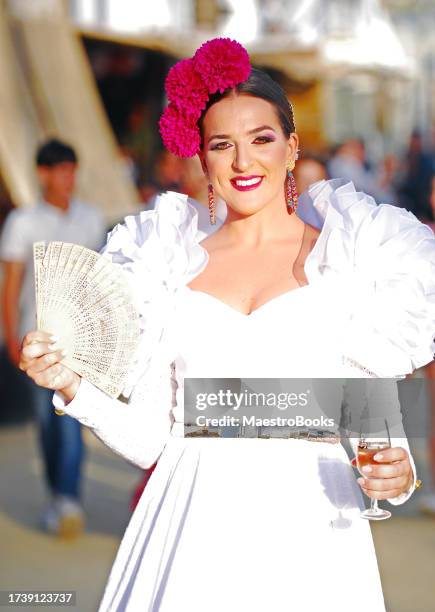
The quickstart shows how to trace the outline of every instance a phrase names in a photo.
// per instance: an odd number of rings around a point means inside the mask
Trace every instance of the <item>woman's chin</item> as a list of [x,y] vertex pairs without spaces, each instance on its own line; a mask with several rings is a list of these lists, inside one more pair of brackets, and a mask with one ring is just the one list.
[[229,212],[231,212],[234,217],[248,217],[253,215],[259,212],[265,206],[254,206],[256,205],[248,206],[235,206],[227,202],[227,207]]
[[252,193],[237,194],[235,197],[234,194],[228,195],[228,199],[223,198],[227,205],[228,209],[231,209],[236,215],[245,216],[250,216],[260,211],[265,207],[264,198],[259,196],[259,194]]

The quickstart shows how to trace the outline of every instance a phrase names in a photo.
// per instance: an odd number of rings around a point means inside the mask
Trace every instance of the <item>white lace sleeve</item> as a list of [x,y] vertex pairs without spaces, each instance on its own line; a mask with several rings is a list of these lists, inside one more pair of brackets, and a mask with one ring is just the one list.
[[189,202],[187,196],[170,192],[159,196],[155,210],[128,217],[109,234],[107,244],[102,251],[104,256],[121,267],[131,285],[140,320],[140,341],[123,393],[129,402],[114,400],[83,379],[74,399],[66,406],[59,394],[55,394],[54,405],[93,430],[98,437],[116,452],[143,468],[149,467],[157,460],[169,438],[173,419],[172,412],[175,402],[175,380],[171,365],[174,359],[169,330],[175,292],[203,269],[208,259],[206,251],[198,244],[197,211]]
[[350,444],[356,457],[357,452],[358,438],[354,436],[359,433],[361,415],[365,410],[370,417],[381,417],[386,419],[388,424],[392,447],[402,447],[408,452],[413,473],[413,481],[410,489],[395,498],[387,499],[391,504],[396,505],[402,504],[411,496],[415,489],[416,477],[416,469],[403,426],[401,408],[398,394],[397,381],[393,379],[348,379],[344,389],[344,405],[347,410],[345,427],[351,431]]
[[149,468],[159,457],[169,437],[172,424],[172,409],[175,404],[175,378],[171,364],[160,359],[153,359],[152,363],[145,374],[135,386],[127,403],[110,397],[85,380],[82,380],[75,398],[66,405],[59,393],[55,394],[53,404],[67,414],[77,419],[84,425],[90,428],[112,450],[142,468]]

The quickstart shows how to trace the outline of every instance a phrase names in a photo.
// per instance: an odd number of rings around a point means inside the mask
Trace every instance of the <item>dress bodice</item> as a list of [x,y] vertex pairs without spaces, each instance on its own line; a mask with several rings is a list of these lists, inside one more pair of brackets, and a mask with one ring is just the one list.
[[176,340],[176,358],[177,370],[190,377],[222,377],[269,377],[340,376],[342,361],[341,357],[342,331],[340,323],[344,306],[324,282],[298,288],[279,295],[247,315],[240,312],[210,294],[183,287],[176,297],[175,315],[171,326]]

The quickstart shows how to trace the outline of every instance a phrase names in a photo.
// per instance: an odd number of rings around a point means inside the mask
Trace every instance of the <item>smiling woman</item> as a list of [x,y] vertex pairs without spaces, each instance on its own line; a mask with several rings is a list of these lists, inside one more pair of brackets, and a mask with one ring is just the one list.
[[[360,518],[361,490],[369,497],[400,505],[412,494],[417,477],[402,426],[396,383],[392,380],[382,397],[375,394],[370,377],[402,377],[433,358],[435,240],[432,232],[404,210],[376,203],[349,184],[323,181],[311,186],[308,194],[323,223],[321,230],[304,223],[295,213],[297,201],[292,175],[298,148],[291,107],[279,86],[259,71],[251,69],[246,51],[236,42],[219,38],[204,44],[192,57],[173,66],[165,83],[170,104],[159,122],[164,144],[181,158],[198,154],[209,183],[211,223],[215,194],[226,201],[229,214],[221,228],[199,243],[196,210],[184,196],[170,192],[161,196],[154,211],[128,218],[110,234],[104,254],[122,267],[140,296],[141,340],[136,362],[124,393],[129,403],[112,399],[60,363],[52,365],[47,333],[35,332],[26,338],[20,366],[41,384],[57,390],[54,405],[89,427],[114,450],[146,469],[159,460],[124,536],[99,608],[100,612],[134,612],[144,610],[165,612],[284,611],[384,612],[384,602],[369,525]],[[184,426],[185,379],[258,379],[258,391],[266,378],[364,378],[356,383],[360,410],[385,410],[391,422],[391,445],[363,479],[356,480],[337,430],[293,428],[287,436],[247,439],[205,436]],[[333,405],[337,425],[347,396],[344,384]],[[326,408],[322,397],[316,406],[322,415]]]
[[[244,214],[251,214],[260,207],[265,208],[274,200],[276,210],[285,211],[282,205],[285,189],[286,168],[295,161],[298,143],[297,135],[293,132],[288,136],[283,132],[278,115],[273,104],[261,98],[250,95],[233,93],[210,107],[206,113],[202,125],[202,131],[204,144],[200,154],[204,169],[212,185],[228,205],[230,215],[234,210]],[[227,133],[221,136],[217,131],[223,124],[227,126]],[[247,196],[240,196],[237,192],[255,191],[260,190]]]
[[[307,283],[303,262],[313,247],[319,232],[315,228],[305,225],[293,212],[292,200],[284,206],[288,190],[286,178],[297,158],[298,138],[295,132],[292,109],[281,88],[265,73],[254,69],[247,81],[223,93],[212,96],[203,113],[199,124],[201,132],[201,149],[199,153],[203,168],[213,190],[226,202],[228,210],[226,226],[202,243],[210,258],[207,268],[189,284],[191,288],[216,295],[220,300],[247,314],[276,297]],[[250,232],[246,232],[247,223],[252,223]],[[239,262],[236,269],[233,261]]]
[[[267,188],[260,194],[255,194],[255,200],[261,197],[264,204],[272,197],[282,199],[286,168],[293,168],[297,157],[298,139],[295,128],[292,108],[281,87],[265,73],[259,70],[252,69],[248,79],[229,89],[211,96],[199,121],[201,133],[201,150],[199,154],[206,173],[213,186],[215,182],[223,188],[219,195],[229,204],[230,210],[237,210],[237,199],[234,192],[229,189],[228,180],[236,191],[252,191],[260,187]],[[209,161],[218,171],[227,162],[227,177],[220,182],[217,175],[212,176],[208,170]],[[227,129],[225,135],[215,131],[219,125],[225,125]],[[212,151],[226,151],[226,155],[222,155],[218,158],[212,155]],[[246,213],[250,202],[245,197],[243,201]],[[258,174],[251,174],[257,164]],[[234,158],[228,166],[230,156]]]

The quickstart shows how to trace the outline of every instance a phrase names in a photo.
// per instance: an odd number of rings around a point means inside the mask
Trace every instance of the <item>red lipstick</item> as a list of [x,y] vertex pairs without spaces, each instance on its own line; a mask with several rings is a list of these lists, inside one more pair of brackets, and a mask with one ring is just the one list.
[[230,179],[232,186],[239,191],[247,191],[252,190],[258,188],[261,184],[263,180],[264,176],[254,175],[249,176],[238,176]]

